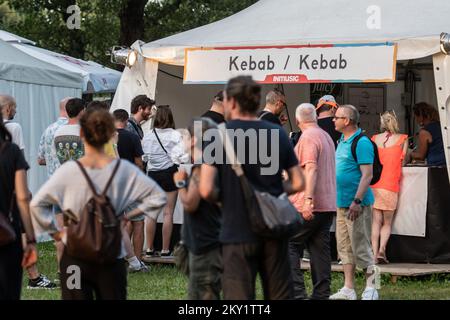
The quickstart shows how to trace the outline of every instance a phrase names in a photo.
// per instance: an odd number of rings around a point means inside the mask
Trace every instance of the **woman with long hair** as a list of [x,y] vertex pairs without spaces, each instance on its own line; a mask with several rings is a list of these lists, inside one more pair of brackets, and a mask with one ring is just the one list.
[[[2,227],[0,229],[0,239],[2,239],[0,246],[0,300],[16,300],[20,299],[22,280],[22,267],[28,268],[37,262],[36,244],[30,213],[29,204],[29,193],[27,184],[26,173],[29,167],[19,147],[11,142],[11,135],[4,125],[1,113],[0,114],[0,216],[0,223]],[[25,231],[26,235],[26,245],[23,247],[21,232],[22,227]],[[6,232],[7,228],[11,232]]]
[[[63,164],[41,188],[31,203],[32,214],[36,233],[48,232],[56,239],[62,239],[66,246],[61,261],[61,278],[62,298],[66,300],[85,300],[100,299],[126,299],[127,275],[124,258],[125,253],[121,235],[117,235],[122,244],[122,248],[113,262],[93,261],[84,259],[68,250],[70,243],[65,229],[59,231],[54,225],[54,215],[51,209],[52,205],[58,205],[67,217],[75,221],[80,220],[81,214],[86,205],[95,195],[92,189],[98,194],[104,193],[114,210],[116,216],[122,219],[123,212],[131,205],[135,205],[139,215],[142,211],[149,216],[158,211],[166,204],[166,196],[156,183],[144,175],[139,168],[128,162],[108,156],[105,152],[105,146],[115,133],[114,121],[108,111],[100,109],[91,109],[86,111],[80,120],[81,129],[80,133],[85,149],[85,155],[77,161],[69,161]],[[79,267],[79,285],[75,286],[69,278],[75,273],[73,266]],[[128,218],[133,217],[134,212],[129,212]]]
[[[173,175],[178,169],[178,165],[189,161],[189,156],[185,151],[182,135],[175,129],[175,124],[171,110],[168,105],[162,105],[157,107],[151,132],[144,136],[142,143],[144,154],[144,161],[147,161],[147,175],[157,182],[166,193],[167,197],[167,204],[163,210],[162,248],[160,256],[164,258],[171,256],[170,247],[173,224],[173,215],[177,199],[178,192],[173,180]],[[155,255],[154,246],[154,239],[156,231],[156,219],[148,218],[146,226],[146,231],[147,245],[146,256],[151,257]]]
[[421,128],[418,134],[418,146],[411,154],[412,159],[420,161],[426,160],[428,166],[443,166],[446,164],[444,148],[443,144],[441,127],[439,119],[439,113],[434,107],[429,104],[424,102],[419,102],[413,108],[413,110],[416,122]]
[[404,134],[400,134],[398,123],[395,113],[387,111],[381,115],[381,129],[382,133],[373,136],[372,140],[377,144],[380,160],[383,166],[382,173],[380,179],[375,185],[371,186],[374,194],[375,200],[373,207],[372,232],[371,241],[375,259],[377,263],[388,263],[386,256],[386,248],[391,232],[393,218],[398,202],[398,196],[400,188],[401,169],[405,162],[405,158],[408,146],[408,136]]

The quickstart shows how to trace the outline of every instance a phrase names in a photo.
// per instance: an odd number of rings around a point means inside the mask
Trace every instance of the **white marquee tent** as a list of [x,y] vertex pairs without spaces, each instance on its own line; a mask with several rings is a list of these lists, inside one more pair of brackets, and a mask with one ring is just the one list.
[[[206,108],[210,98],[218,87],[202,85],[181,85],[179,80],[175,86],[174,81],[167,79],[167,73],[157,72],[164,63],[164,69],[179,76],[183,74],[182,70],[166,65],[184,66],[185,48],[205,47],[327,44],[390,42],[398,44],[398,60],[426,58],[433,60],[435,86],[447,153],[447,164],[450,164],[449,134],[445,128],[450,124],[450,57],[440,52],[440,33],[450,31],[450,2],[446,0],[392,0],[323,0],[319,1],[297,0],[261,0],[246,9],[220,21],[146,44],[139,40],[132,46],[140,55],[137,64],[130,69],[126,69],[123,74],[113,102],[113,108],[129,108],[131,99],[138,94],[146,94],[161,101],[161,97],[168,101],[173,100],[172,96],[181,95],[176,101],[184,106],[201,105]],[[375,13],[379,25],[374,28],[369,23]],[[188,115],[194,114],[189,110]],[[207,100],[199,96],[206,96]]]
[[30,166],[29,177],[30,190],[35,193],[39,186],[46,180],[47,176],[45,168],[39,167],[36,160],[40,136],[47,126],[57,118],[59,101],[65,97],[81,97],[83,80],[81,75],[63,69],[30,56],[5,41],[0,40],[0,94],[7,94],[12,96],[16,99],[18,111],[14,120],[21,124],[23,130],[25,146],[25,156]]
[[59,67],[67,71],[80,74],[83,78],[83,93],[108,93],[115,92],[119,82],[121,74],[121,72],[105,67],[93,61],[86,61],[50,51],[42,48],[36,47],[34,42],[2,30],[0,30],[0,39],[8,42],[18,49],[33,57]]

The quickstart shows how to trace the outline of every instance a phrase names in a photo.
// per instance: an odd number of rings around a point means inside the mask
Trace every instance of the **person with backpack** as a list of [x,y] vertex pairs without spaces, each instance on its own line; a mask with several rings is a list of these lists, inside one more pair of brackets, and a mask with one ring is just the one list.
[[342,105],[337,110],[334,117],[335,129],[342,133],[336,152],[336,171],[337,205],[336,233],[338,253],[343,265],[345,282],[343,287],[329,298],[333,300],[356,300],[357,296],[354,287],[354,278],[356,265],[366,272],[366,287],[361,296],[362,300],[378,300],[378,293],[370,275],[377,270],[374,264],[374,258],[371,246],[371,233],[372,213],[371,207],[374,202],[373,193],[369,186],[373,182],[374,172],[374,159],[376,159],[377,149],[368,137],[362,134],[362,130],[358,128],[359,118],[359,111],[353,105]]
[[[85,149],[85,155],[78,160],[65,162],[42,187],[37,193],[31,203],[31,211],[36,234],[49,233],[57,240],[62,239],[65,246],[61,262],[61,279],[62,299],[67,300],[91,300],[95,298],[102,300],[126,299],[127,279],[126,265],[124,259],[125,253],[122,241],[121,227],[124,222],[121,216],[127,207],[137,205],[137,214],[144,213],[153,217],[166,203],[166,196],[159,186],[136,166],[128,162],[113,158],[105,154],[104,147],[115,133],[114,120],[107,110],[91,109],[86,111],[80,120],[80,133]],[[52,205],[58,205],[65,215],[65,227],[62,231],[56,228],[52,211]],[[133,217],[136,213],[129,212],[127,218]]]
[[391,111],[387,111],[380,116],[382,133],[373,136],[372,141],[376,143],[383,167],[382,174],[380,180],[372,186],[375,200],[373,207],[372,234],[372,248],[378,264],[383,264],[388,263],[386,256],[386,248],[391,232],[391,228],[396,208],[397,209],[402,171],[402,167],[406,162],[406,156],[408,148],[408,135],[398,133],[400,132],[395,112]]
[[[0,112],[0,222],[0,300],[19,300],[20,298],[22,283],[22,267],[26,268],[36,264],[37,254],[35,244],[36,242],[31,220],[29,209],[29,195],[26,177],[26,171],[29,167],[21,151],[17,145],[11,142],[13,138],[3,123],[2,116]],[[24,249],[22,244],[21,229],[24,228],[26,235],[26,245]],[[17,206],[19,210],[13,210]]]

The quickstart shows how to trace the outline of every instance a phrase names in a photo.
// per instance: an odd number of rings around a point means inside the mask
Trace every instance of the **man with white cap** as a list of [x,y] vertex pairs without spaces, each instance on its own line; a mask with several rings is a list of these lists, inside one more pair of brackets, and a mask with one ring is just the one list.
[[336,131],[333,119],[335,112],[338,107],[335,98],[331,95],[325,95],[320,98],[318,102],[316,107],[316,111],[318,116],[318,126],[328,133],[332,139],[336,149],[337,145],[337,141],[342,137],[340,132]]

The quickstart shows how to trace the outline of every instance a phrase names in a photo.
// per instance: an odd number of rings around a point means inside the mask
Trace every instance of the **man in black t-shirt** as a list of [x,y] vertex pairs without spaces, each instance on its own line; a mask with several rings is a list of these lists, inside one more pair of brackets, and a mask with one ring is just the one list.
[[223,91],[219,91],[214,97],[211,108],[201,116],[204,117],[211,119],[216,123],[219,124],[225,122],[223,104]]
[[[289,299],[293,297],[293,287],[288,255],[288,239],[270,239],[258,237],[251,229],[251,224],[239,179],[229,164],[224,164],[223,159],[216,159],[215,163],[202,164],[199,189],[202,198],[211,201],[219,201],[222,205],[222,226],[219,238],[223,246],[222,253],[224,270],[222,280],[225,300],[255,299],[255,285],[256,273],[260,274],[263,285],[265,299]],[[240,76],[229,80],[224,93],[224,109],[228,132],[234,134],[234,147],[241,162],[245,175],[255,189],[278,196],[285,192],[289,194],[303,189],[304,181],[296,157],[285,132],[277,125],[264,121],[259,121],[256,115],[260,100],[260,86],[253,81],[251,77]],[[282,170],[287,170],[289,179],[282,182]],[[239,140],[244,136],[245,141],[240,140],[244,148],[238,148]],[[218,184],[220,192],[217,192],[216,180]],[[269,153],[271,158],[266,158]]]
[[318,125],[325,131],[329,134],[335,145],[335,149],[337,146],[337,142],[340,138],[342,134],[340,132],[336,131],[335,126],[333,120],[335,112],[338,106],[335,99],[332,95],[326,95],[319,99],[316,110],[318,117]]
[[286,99],[283,93],[277,90],[271,90],[266,96],[266,104],[264,109],[258,113],[258,118],[261,120],[265,120],[280,126],[284,125],[283,124],[280,119],[281,114],[286,107]]
[[142,158],[143,152],[141,142],[138,135],[129,131],[126,129],[127,125],[128,117],[129,117],[127,111],[123,109],[117,109],[113,113],[115,120],[115,124],[118,134],[118,138],[117,147],[120,158],[125,159],[136,165],[143,170],[143,165]]
[[[117,150],[120,158],[125,159],[136,165],[142,170],[144,170],[144,165],[142,160],[142,156],[144,153],[142,149],[141,141],[138,135],[126,129],[129,118],[128,112],[123,109],[116,109],[113,113],[115,124],[118,134]],[[143,251],[145,219],[143,212],[142,215],[130,219],[126,226],[126,232],[130,239],[128,240],[133,242],[133,253],[131,249],[127,249],[127,256],[126,258],[129,264],[129,272],[148,272],[148,269],[142,261],[140,261],[142,251]],[[131,207],[127,209],[127,213],[131,211],[136,207]]]

